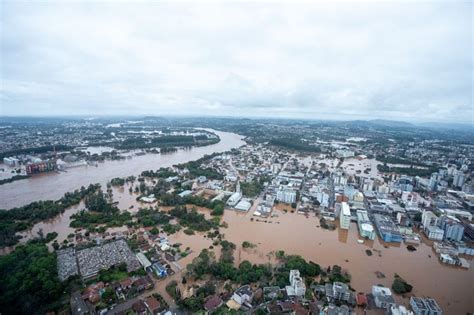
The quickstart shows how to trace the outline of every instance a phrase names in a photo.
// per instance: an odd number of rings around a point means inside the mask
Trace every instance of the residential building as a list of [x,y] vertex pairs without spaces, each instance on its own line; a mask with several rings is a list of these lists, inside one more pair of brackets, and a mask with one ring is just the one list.
[[443,240],[444,232],[443,230],[436,226],[428,226],[428,227],[424,229],[425,233],[430,240]]
[[381,308],[386,309],[395,304],[395,302],[390,289],[386,287],[380,286],[376,285],[378,286],[372,286],[372,294],[374,298],[375,304],[378,308]]
[[305,295],[306,289],[303,279],[301,278],[299,270],[291,270],[290,272],[289,279],[290,285],[285,287],[287,288],[286,289],[288,296],[296,296],[301,297]]
[[244,285],[236,290],[232,296],[232,300],[233,300],[240,305],[242,305],[246,303],[251,303],[251,302],[253,298],[253,293],[249,285]]
[[465,180],[465,176],[463,172],[461,171],[455,171],[453,177],[453,186],[461,188],[464,184]]
[[340,282],[336,282],[332,283],[326,283],[325,286],[325,291],[328,302],[340,301],[344,301],[346,302],[349,300],[351,293],[347,284]]
[[351,216],[350,208],[347,202],[342,202],[341,204],[340,221],[340,228],[343,229],[348,229],[350,228],[350,224]]
[[371,240],[374,240],[376,235],[375,230],[368,216],[368,215],[367,211],[363,210],[357,210],[357,219],[360,236]]
[[398,228],[390,217],[383,215],[379,214],[375,214],[374,217],[375,224],[378,231],[379,235],[383,241],[388,242],[402,242],[402,236]]
[[464,233],[464,227],[457,218],[451,216],[447,216],[445,215],[440,218],[440,227],[444,232],[444,239],[446,240],[457,241],[461,241],[463,237]]
[[280,188],[277,192],[276,197],[277,200],[281,202],[290,204],[296,202],[296,191],[295,191],[291,189],[284,188]]
[[422,224],[424,228],[428,227],[429,226],[434,226],[438,225],[438,218],[433,212],[429,211],[423,211],[422,216]]
[[406,308],[405,306],[401,305],[390,305],[390,306],[387,310],[387,315],[414,315],[414,313]]
[[415,315],[442,315],[442,311],[441,309],[435,300],[431,298],[427,298],[411,297],[410,300],[410,305]]

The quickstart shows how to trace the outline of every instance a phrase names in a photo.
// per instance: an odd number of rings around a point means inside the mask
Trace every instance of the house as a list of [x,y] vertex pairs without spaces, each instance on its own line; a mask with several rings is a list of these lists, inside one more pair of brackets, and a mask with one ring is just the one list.
[[151,268],[155,273],[157,276],[162,277],[166,277],[167,275],[167,271],[165,267],[158,262],[155,262],[151,267]]
[[147,298],[146,299],[144,302],[149,312],[149,314],[154,315],[158,314],[161,306],[160,302],[155,298],[155,297],[151,296]]
[[431,298],[427,298],[411,297],[410,300],[410,305],[415,315],[442,315],[443,313],[441,309],[435,300]]
[[334,282],[333,284],[327,283],[325,285],[326,299],[327,297],[328,302],[340,301],[344,301],[346,302],[349,300],[351,293],[347,284],[340,282]]
[[401,305],[391,305],[387,310],[386,314],[389,315],[414,315],[414,313],[406,308],[405,306]]
[[244,285],[236,290],[232,296],[232,299],[240,305],[242,305],[246,303],[251,303],[251,302],[253,298],[253,292],[250,287],[249,285]]
[[139,300],[132,304],[132,310],[138,315],[147,315],[147,308],[143,300]]
[[395,302],[390,289],[386,287],[380,286],[372,286],[372,295],[374,296],[374,300],[376,305],[376,307],[386,309],[392,305],[396,303]]
[[208,297],[207,297],[205,301],[203,306],[206,311],[210,312],[215,310],[220,307],[223,303],[223,302],[219,295],[213,295]]
[[131,288],[132,284],[132,280],[131,278],[127,278],[120,281],[120,286],[122,290],[127,290]]
[[358,293],[356,297],[356,302],[358,306],[365,306],[369,303],[368,302],[367,296],[363,293]]
[[86,288],[82,294],[82,299],[84,300],[88,300],[90,303],[94,304],[100,301],[101,296],[104,291],[104,287],[105,287],[104,283],[102,281],[91,285]]
[[89,307],[82,298],[79,291],[76,291],[71,295],[70,302],[71,311],[72,315],[84,315],[95,314],[94,310],[89,309]]

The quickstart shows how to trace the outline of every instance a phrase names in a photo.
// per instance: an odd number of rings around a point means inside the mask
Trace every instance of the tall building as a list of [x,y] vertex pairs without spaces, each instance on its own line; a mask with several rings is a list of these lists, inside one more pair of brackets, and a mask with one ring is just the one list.
[[289,279],[290,285],[285,287],[287,288],[286,289],[288,296],[297,296],[301,297],[305,295],[306,289],[304,282],[300,274],[299,270],[290,270]]
[[422,224],[424,228],[426,228],[430,226],[434,226],[438,225],[438,218],[433,212],[429,211],[423,211],[422,216]]
[[341,203],[340,222],[340,228],[343,229],[349,229],[350,226],[351,214],[349,206],[347,202],[343,202]]
[[436,189],[438,177],[438,173],[435,172],[434,174],[433,172],[430,178],[429,185],[429,189],[433,191]]
[[281,189],[277,191],[276,199],[279,201],[286,203],[292,203],[296,202],[296,193],[294,190],[290,189]]
[[439,225],[442,230],[444,230],[444,239],[446,240],[457,241],[461,241],[463,237],[464,233],[464,226],[454,217],[445,215],[441,217],[439,221]]
[[390,217],[384,215],[376,214],[375,213],[374,218],[375,224],[378,231],[381,239],[386,242],[398,242],[398,243],[402,241],[402,236],[399,229]]
[[357,210],[357,216],[359,232],[362,238],[363,237],[372,240],[374,240],[376,235],[375,230],[368,216],[367,211],[363,210]]
[[465,181],[465,176],[463,172],[461,171],[456,171],[454,172],[453,181],[453,186],[456,187],[462,187]]

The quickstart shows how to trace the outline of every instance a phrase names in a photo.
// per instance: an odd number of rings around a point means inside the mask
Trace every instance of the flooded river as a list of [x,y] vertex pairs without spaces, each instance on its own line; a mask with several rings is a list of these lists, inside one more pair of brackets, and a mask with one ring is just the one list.
[[221,138],[220,142],[212,145],[201,147],[197,147],[166,154],[148,154],[141,156],[135,156],[131,159],[116,161],[108,161],[100,163],[98,167],[92,166],[85,166],[68,169],[66,173],[47,173],[27,179],[14,182],[0,186],[0,209],[9,209],[15,207],[24,205],[37,200],[59,199],[66,192],[74,190],[92,183],[99,183],[105,186],[106,182],[115,177],[123,177],[131,175],[138,175],[144,170],[157,169],[191,161],[196,160],[207,154],[227,151],[245,144],[241,136],[231,133],[211,130]]
[[[413,294],[419,296],[429,296],[436,299],[446,314],[463,314],[474,311],[474,267],[468,270],[441,264],[431,247],[431,243],[425,239],[414,252],[407,251],[405,244],[389,245],[377,240],[358,243],[359,236],[356,224],[352,223],[349,231],[341,230],[330,231],[319,228],[319,219],[313,216],[308,217],[290,212],[276,211],[279,217],[251,221],[251,213],[242,213],[226,210],[223,219],[229,227],[220,229],[225,238],[237,245],[235,253],[236,265],[245,259],[255,263],[275,262],[274,251],[283,250],[288,254],[298,254],[319,264],[324,268],[337,264],[348,271],[352,276],[351,285],[356,291],[370,292],[372,285],[381,284],[390,287],[396,272],[413,286]],[[230,133],[216,132],[222,138],[220,143],[207,147],[195,148],[166,155],[146,155],[123,161],[104,162],[98,168],[88,167],[73,169],[63,174],[51,174],[9,184],[0,187],[1,208],[8,208],[25,204],[38,199],[56,199],[66,192],[96,182],[103,184],[112,178],[139,174],[142,170],[158,168],[197,159],[206,154],[225,151],[244,144],[239,136]],[[74,231],[69,226],[70,216],[82,208],[81,204],[68,210],[63,214],[51,220],[39,223],[29,232],[24,234],[28,238],[34,236],[41,229],[45,235],[50,232],[55,231],[59,233],[58,239],[59,243]],[[192,253],[177,263],[183,268],[195,258],[203,248],[208,248],[213,242],[204,237],[204,233],[197,233],[190,236],[181,231],[169,237],[171,242],[182,242],[182,248],[190,247]],[[122,188],[114,188],[113,197],[120,209],[135,212],[140,206],[147,207],[135,200],[136,194],[130,194],[127,185]],[[173,279],[180,283],[182,272],[157,283],[156,290],[166,296],[164,289],[167,283]],[[251,249],[243,249],[241,245],[243,241],[248,241],[258,246]],[[397,302],[408,305],[408,297],[396,296]],[[384,273],[384,278],[377,277],[376,272]],[[373,256],[366,255],[367,249],[372,250]],[[470,265],[474,264],[472,258],[468,258]],[[201,208],[200,212],[209,212]]]

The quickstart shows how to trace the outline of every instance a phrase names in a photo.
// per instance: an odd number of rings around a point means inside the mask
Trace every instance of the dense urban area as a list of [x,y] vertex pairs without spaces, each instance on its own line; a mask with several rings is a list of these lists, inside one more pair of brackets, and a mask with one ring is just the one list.
[[0,277],[0,314],[13,314],[368,314],[417,315],[465,314],[474,312],[473,286],[474,226],[474,132],[472,126],[417,125],[394,121],[327,121],[223,118],[119,117],[99,118],[4,118],[0,119]]

